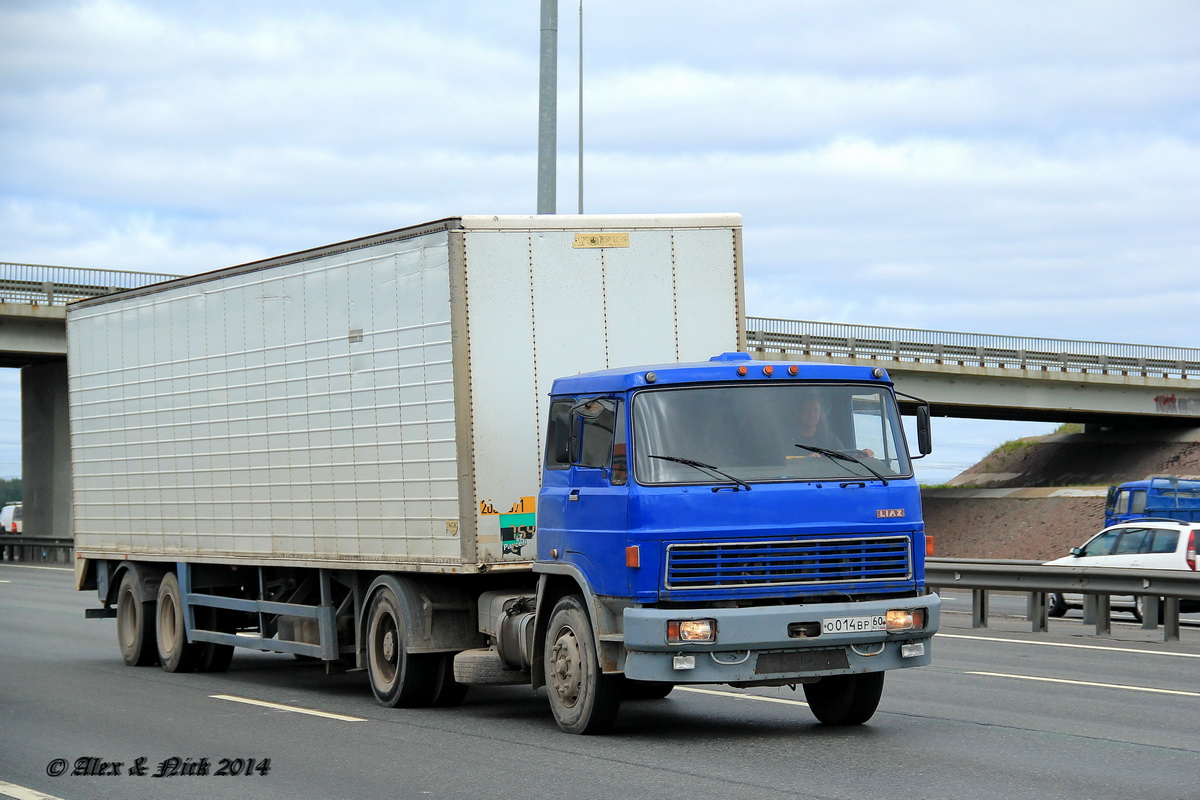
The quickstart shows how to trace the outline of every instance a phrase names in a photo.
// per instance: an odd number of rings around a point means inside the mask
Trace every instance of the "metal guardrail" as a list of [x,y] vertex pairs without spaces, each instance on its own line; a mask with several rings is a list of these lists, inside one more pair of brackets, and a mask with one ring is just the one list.
[[111,270],[100,270],[0,262],[0,301],[28,303],[38,305],[63,306],[75,300],[103,295],[124,289],[135,288],[178,277],[174,275]]
[[[1143,629],[1157,629],[1161,617],[1165,641],[1178,641],[1180,633],[1179,608],[1180,600],[1200,601],[1200,573],[1178,570],[1138,570],[1092,567],[1048,566],[1036,561],[928,559],[926,563],[926,582],[930,587],[970,589],[972,593],[972,626],[979,628],[987,627],[988,591],[1012,591],[1029,593],[1028,614],[1034,633],[1048,630],[1048,594],[1060,591],[1085,594],[1084,621],[1096,625],[1096,634],[1103,636],[1111,633],[1110,597],[1114,595],[1147,598],[1143,615]],[[1160,613],[1158,598],[1162,598]]]
[[73,539],[69,539],[0,534],[0,562],[73,564]]
[[1200,349],[995,335],[750,317],[746,319],[748,348],[762,353],[982,367],[1048,372],[1053,371],[1108,375],[1177,378],[1200,378]]

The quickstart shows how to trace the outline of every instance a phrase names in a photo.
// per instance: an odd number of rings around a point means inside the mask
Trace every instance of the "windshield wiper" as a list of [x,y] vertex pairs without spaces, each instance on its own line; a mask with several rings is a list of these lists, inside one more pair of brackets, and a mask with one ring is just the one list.
[[868,471],[882,482],[885,486],[888,485],[888,480],[876,470],[857,457],[845,452],[804,444],[797,443],[794,446],[838,460],[847,461],[858,464]]
[[672,456],[650,455],[649,458],[664,460],[682,464],[711,473],[724,478],[743,488],[748,491],[751,490],[751,486],[743,480],[720,470],[714,466],[690,459]]

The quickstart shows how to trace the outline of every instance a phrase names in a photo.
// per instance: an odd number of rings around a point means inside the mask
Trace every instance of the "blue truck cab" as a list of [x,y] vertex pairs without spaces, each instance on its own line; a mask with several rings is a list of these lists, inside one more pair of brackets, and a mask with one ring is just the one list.
[[1141,480],[1127,482],[1109,487],[1106,505],[1105,527],[1148,517],[1171,519],[1187,522],[1200,521],[1200,480],[1186,479],[1170,475],[1157,475]]
[[[755,361],[746,353],[728,353],[700,363],[669,364],[588,373],[556,380],[552,388],[543,479],[539,499],[535,572],[540,573],[539,607],[549,608],[558,585],[579,585],[593,631],[583,638],[578,617],[570,632],[594,645],[598,685],[616,676],[636,685],[656,687],[701,683],[758,686],[802,684],[816,717],[831,724],[859,724],[874,714],[885,670],[929,664],[941,601],[924,586],[926,543],[919,496],[893,387],[883,369],[862,366]],[[928,406],[918,413],[922,454],[928,451]],[[549,631],[546,648],[576,647]],[[547,668],[553,706],[557,674]]]

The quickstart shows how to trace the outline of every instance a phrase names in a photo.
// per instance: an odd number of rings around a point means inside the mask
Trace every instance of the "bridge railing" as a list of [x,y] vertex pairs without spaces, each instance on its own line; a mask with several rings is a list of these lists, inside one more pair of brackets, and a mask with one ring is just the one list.
[[883,360],[897,362],[940,364],[1049,372],[1054,371],[1109,375],[1175,378],[1200,378],[1200,349],[1189,348],[993,335],[752,317],[747,319],[748,348],[768,356],[775,354],[812,357]]
[[178,277],[174,275],[111,270],[102,270],[13,263],[0,263],[0,301],[26,303],[40,305],[63,306],[75,300],[108,294],[123,289],[135,288]]

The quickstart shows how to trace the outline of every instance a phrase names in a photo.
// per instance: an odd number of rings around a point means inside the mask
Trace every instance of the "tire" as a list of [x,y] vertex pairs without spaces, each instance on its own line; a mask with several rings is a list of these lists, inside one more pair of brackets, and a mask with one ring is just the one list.
[[[199,654],[196,665],[196,671],[217,673],[226,671],[231,663],[235,646],[208,642],[198,644]],[[197,626],[216,632],[227,633],[235,633],[234,612],[227,609],[209,608],[197,608]]]
[[372,690],[378,702],[387,707],[419,708],[431,706],[437,698],[442,670],[442,654],[408,654],[406,629],[395,592],[389,585],[381,585],[371,598],[367,619],[367,666]]
[[1065,616],[1068,607],[1062,594],[1053,592],[1050,596],[1050,601],[1048,611],[1048,616],[1057,618]]
[[[1143,622],[1145,611],[1145,603],[1147,598],[1139,595],[1135,597],[1135,603],[1131,613],[1135,620],[1140,623]],[[1161,624],[1162,618],[1163,598],[1153,598],[1153,602],[1158,604],[1158,619]]]
[[458,653],[451,657],[453,674],[457,681],[466,685],[531,685],[531,675],[529,671],[516,670],[502,660],[494,649],[480,648]]
[[460,705],[468,693],[469,686],[457,682],[454,677],[454,652],[439,655],[439,660],[441,664],[438,685],[435,691],[431,705],[435,707],[452,707]]
[[198,667],[202,651],[200,645],[187,641],[181,593],[176,575],[172,573],[166,573],[160,583],[157,597],[156,624],[157,648],[160,664],[165,671],[173,673],[192,672]]
[[671,682],[643,681],[626,678],[622,676],[620,683],[620,693],[622,700],[638,701],[643,700],[657,700],[666,698],[676,686]]
[[877,709],[882,694],[885,672],[874,672],[850,675],[826,676],[816,683],[804,684],[804,694],[812,712],[822,724],[837,726],[861,725],[871,718]]
[[546,633],[544,652],[544,673],[551,708],[557,723],[564,732],[576,734],[601,734],[612,728],[620,706],[620,676],[603,674],[599,666],[592,628],[581,598],[575,594],[562,598],[554,607]]
[[117,596],[117,630],[118,644],[125,664],[131,666],[150,666],[158,663],[157,640],[155,626],[155,614],[156,604],[154,599],[146,600],[147,587],[143,583],[140,576],[132,570],[126,570],[119,585]]

